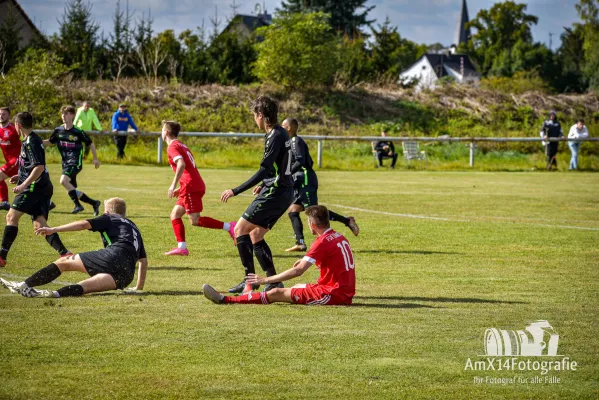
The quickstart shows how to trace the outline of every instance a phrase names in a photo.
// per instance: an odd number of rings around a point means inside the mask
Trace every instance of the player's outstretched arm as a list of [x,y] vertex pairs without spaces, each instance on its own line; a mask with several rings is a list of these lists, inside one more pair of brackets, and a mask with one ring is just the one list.
[[94,143],[92,142],[89,147],[92,153],[93,158],[92,162],[96,169],[100,167],[100,163],[98,159],[97,154],[96,148]]
[[260,285],[272,283],[281,282],[293,279],[300,276],[304,274],[307,269],[312,265],[312,263],[303,259],[296,261],[293,267],[279,274],[269,277],[263,277],[253,274],[248,274],[246,282],[253,284],[260,284]]
[[41,227],[35,230],[35,234],[44,236],[60,232],[78,231],[91,229],[91,224],[86,220],[82,220],[67,224],[56,227]]

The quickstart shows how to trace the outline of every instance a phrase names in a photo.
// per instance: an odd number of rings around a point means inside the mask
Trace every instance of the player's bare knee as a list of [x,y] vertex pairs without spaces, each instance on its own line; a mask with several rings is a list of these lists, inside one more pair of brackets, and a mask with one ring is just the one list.
[[256,243],[261,241],[264,237],[264,233],[261,229],[257,228],[255,229],[253,229],[250,233],[250,237],[252,241],[252,243]]
[[69,177],[65,175],[61,175],[60,180],[60,184],[64,186],[65,186],[70,183],[70,179]]
[[199,215],[188,215],[190,222],[193,226],[200,226],[199,219],[200,221],[200,219]]
[[14,213],[12,209],[7,213],[6,218],[6,224],[15,226],[17,225],[19,220],[18,216]]

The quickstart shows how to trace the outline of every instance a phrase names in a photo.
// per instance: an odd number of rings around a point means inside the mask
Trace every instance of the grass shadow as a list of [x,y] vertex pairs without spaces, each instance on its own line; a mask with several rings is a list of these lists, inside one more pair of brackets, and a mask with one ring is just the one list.
[[160,266],[156,267],[148,267],[149,270],[162,270],[169,271],[167,270],[178,271],[189,271],[193,270],[202,271],[221,271],[225,269],[221,268],[203,268],[199,267],[195,268],[194,267],[174,266]]
[[529,303],[518,301],[510,301],[489,299],[473,298],[458,298],[436,297],[419,297],[415,296],[411,297],[407,296],[356,296],[355,299],[382,300],[407,301],[435,302],[444,303],[475,303],[498,304],[527,304]]
[[163,291],[143,291],[138,293],[132,294],[128,294],[120,292],[115,293],[114,291],[97,293],[93,293],[88,295],[89,297],[104,296],[126,296],[134,298],[136,297],[155,296],[198,296],[203,295],[203,291],[192,291],[194,290],[186,291],[180,291],[167,290]]
[[372,308],[379,308],[392,309],[399,308],[403,309],[420,308],[428,308],[426,309],[441,308],[437,307],[419,304],[413,303],[352,303],[351,307]]
[[383,254],[383,253],[390,254],[409,254],[428,255],[435,254],[454,255],[463,254],[465,253],[455,252],[429,251],[423,250],[390,250],[382,249],[380,250],[356,250],[353,252],[358,254],[362,253],[366,253]]

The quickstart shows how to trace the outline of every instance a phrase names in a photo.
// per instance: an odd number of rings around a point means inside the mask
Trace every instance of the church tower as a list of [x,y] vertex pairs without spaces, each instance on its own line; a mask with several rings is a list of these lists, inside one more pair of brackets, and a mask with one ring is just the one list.
[[469,28],[466,28],[466,24],[469,22],[469,18],[466,0],[462,0],[462,4],[460,14],[456,31],[454,39],[454,44],[456,47],[462,44],[467,42],[471,37],[471,32]]

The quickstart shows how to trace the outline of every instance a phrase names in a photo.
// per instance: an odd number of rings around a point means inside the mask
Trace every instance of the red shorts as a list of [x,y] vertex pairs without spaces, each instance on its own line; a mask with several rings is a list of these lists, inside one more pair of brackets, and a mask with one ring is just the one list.
[[292,300],[295,304],[316,305],[351,305],[352,301],[351,298],[347,299],[334,295],[328,293],[330,292],[321,286],[316,284],[300,284],[292,287],[291,290],[291,296]]
[[18,164],[16,160],[13,164],[8,162],[5,164],[0,168],[0,172],[4,173],[6,175],[10,178],[10,177],[18,174]]
[[177,205],[184,207],[187,214],[198,213],[203,212],[203,204],[202,199],[205,193],[203,192],[190,192],[192,193],[187,193],[178,197]]

